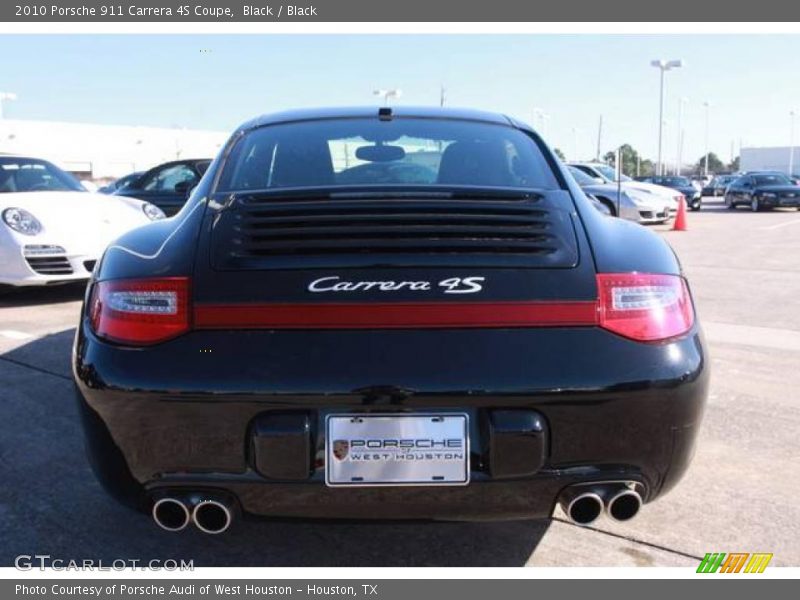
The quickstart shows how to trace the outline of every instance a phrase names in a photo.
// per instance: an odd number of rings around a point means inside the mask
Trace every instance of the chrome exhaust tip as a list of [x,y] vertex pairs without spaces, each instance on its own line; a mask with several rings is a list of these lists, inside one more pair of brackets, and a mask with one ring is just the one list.
[[642,499],[639,493],[630,489],[624,489],[619,491],[609,498],[606,504],[606,510],[609,517],[617,521],[627,521],[635,517],[638,513],[642,505]]
[[583,526],[587,526],[596,520],[603,513],[603,502],[601,496],[591,490],[579,493],[567,493],[561,503],[562,508],[573,523]]
[[177,498],[169,497],[164,497],[155,502],[152,509],[152,515],[153,519],[158,526],[167,531],[174,532],[182,530],[189,524],[191,517],[189,509],[185,503]]
[[233,507],[232,503],[220,500],[210,499],[203,499],[196,504],[192,512],[192,520],[197,528],[203,532],[209,534],[220,534],[227,530],[231,525],[233,518]]

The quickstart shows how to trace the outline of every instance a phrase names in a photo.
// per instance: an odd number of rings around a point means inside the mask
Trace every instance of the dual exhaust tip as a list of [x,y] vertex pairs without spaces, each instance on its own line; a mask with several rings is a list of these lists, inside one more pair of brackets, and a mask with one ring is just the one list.
[[192,522],[200,531],[209,534],[220,534],[227,530],[233,523],[235,503],[230,499],[222,497],[195,497],[165,496],[155,502],[152,509],[152,517],[156,524],[166,531],[175,532],[183,530]]
[[584,526],[591,524],[605,511],[609,517],[616,521],[624,522],[634,518],[638,513],[643,503],[642,497],[635,485],[631,486],[624,484],[598,484],[575,486],[567,489],[562,495],[560,502],[561,507],[573,523]]
[[[616,521],[624,522],[636,517],[643,503],[642,498],[635,484],[599,484],[574,486],[567,489],[560,498],[560,505],[572,522],[579,525],[586,526],[594,522],[605,511],[609,517]],[[152,510],[152,516],[156,524],[166,531],[175,532],[183,530],[192,522],[200,531],[209,534],[220,534],[228,530],[234,520],[235,501],[226,497],[216,497],[166,496],[155,501]]]

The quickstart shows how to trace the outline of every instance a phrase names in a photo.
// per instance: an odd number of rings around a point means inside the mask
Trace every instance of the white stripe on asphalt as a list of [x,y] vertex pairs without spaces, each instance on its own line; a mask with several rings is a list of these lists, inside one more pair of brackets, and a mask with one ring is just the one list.
[[761,227],[760,229],[765,230],[773,230],[781,228],[787,226],[796,224],[800,224],[800,219],[796,219],[788,221],[779,224]]
[[30,334],[23,332],[15,330],[0,330],[0,336],[10,339],[15,340],[24,340],[33,338],[34,336]]
[[704,321],[703,326],[706,336],[711,343],[723,343],[744,345],[800,352],[800,331],[765,327],[748,326]]

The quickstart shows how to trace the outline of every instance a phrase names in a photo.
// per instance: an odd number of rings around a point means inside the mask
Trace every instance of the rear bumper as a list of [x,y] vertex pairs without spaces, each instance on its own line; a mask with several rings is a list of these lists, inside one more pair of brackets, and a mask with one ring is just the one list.
[[[679,341],[658,345],[640,345],[596,328],[364,331],[198,331],[144,351],[115,347],[99,341],[83,325],[75,338],[74,371],[91,461],[98,476],[112,494],[128,504],[146,509],[153,495],[168,489],[210,489],[233,493],[246,513],[281,517],[481,519],[549,516],[561,491],[572,483],[623,480],[641,481],[648,502],[674,485],[688,466],[705,399],[708,376],[707,361],[699,329]],[[466,487],[330,488],[324,484],[324,418],[333,412],[466,412],[470,419],[471,481]],[[254,450],[254,423],[265,415],[303,415],[309,420],[307,447],[297,446],[297,438],[272,448],[279,471],[267,469]],[[498,433],[487,425],[499,411],[540,415],[546,431],[539,447],[497,454]]]

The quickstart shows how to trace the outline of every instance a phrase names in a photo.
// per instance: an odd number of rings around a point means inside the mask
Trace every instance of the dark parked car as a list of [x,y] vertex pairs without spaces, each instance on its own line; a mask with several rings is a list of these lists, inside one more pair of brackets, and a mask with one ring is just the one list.
[[167,216],[171,216],[178,212],[186,202],[189,192],[196,186],[211,163],[211,159],[186,159],[164,163],[152,168],[130,182],[126,185],[115,190],[114,194],[132,197],[149,202],[159,207]]
[[[240,514],[314,518],[509,519],[550,516],[557,501],[575,523],[589,524],[605,510],[611,518],[625,521],[676,484],[689,464],[707,392],[709,362],[688,285],[675,254],[663,239],[635,223],[603,217],[592,205],[549,148],[528,126],[501,115],[452,109],[401,107],[296,111],[258,118],[238,128],[179,216],[130,231],[107,249],[89,285],[75,341],[73,369],[92,465],[108,491],[123,502],[150,513],[161,528],[178,531],[192,523],[207,533],[221,533]],[[426,183],[407,183],[408,170],[376,167],[410,161],[420,151],[433,152],[435,177]]]
[[725,194],[725,204],[730,209],[734,209],[740,205],[749,206],[752,211],[756,212],[763,209],[770,209],[778,207],[795,207],[800,209],[800,188],[786,175],[779,173],[768,172],[770,173],[754,173],[743,175],[729,185]]
[[692,182],[689,178],[680,176],[650,176],[648,177],[637,177],[636,180],[655,184],[670,188],[679,192],[684,196],[688,208],[693,211],[701,210],[702,198],[701,190],[694,186]]
[[707,186],[703,187],[702,192],[702,196],[711,196],[715,197],[720,196],[724,196],[728,185],[739,177],[735,175],[718,175],[711,180]]
[[139,178],[144,173],[140,171],[127,174],[104,186],[100,187],[97,191],[106,194],[112,194],[117,190],[125,187]]

